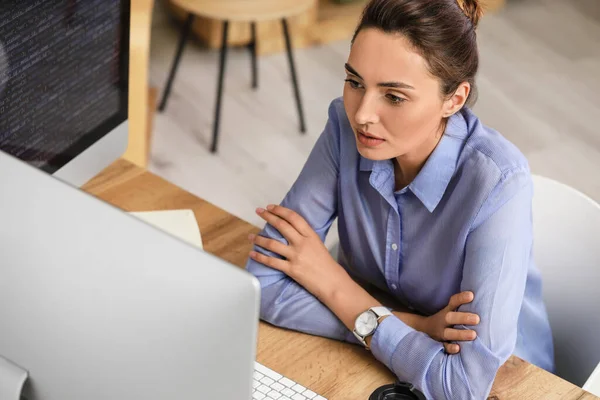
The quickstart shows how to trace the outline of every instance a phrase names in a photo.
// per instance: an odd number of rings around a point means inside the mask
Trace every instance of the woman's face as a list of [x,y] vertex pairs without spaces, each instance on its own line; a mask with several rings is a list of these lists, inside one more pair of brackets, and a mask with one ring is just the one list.
[[425,158],[435,147],[441,136],[441,122],[448,110],[448,104],[442,99],[439,80],[430,74],[424,58],[417,53],[406,38],[399,34],[387,34],[377,29],[368,28],[360,31],[353,43],[346,67],[347,75],[343,95],[345,110],[354,131],[358,150],[363,157],[374,160],[382,160],[400,157],[418,158],[422,152]]

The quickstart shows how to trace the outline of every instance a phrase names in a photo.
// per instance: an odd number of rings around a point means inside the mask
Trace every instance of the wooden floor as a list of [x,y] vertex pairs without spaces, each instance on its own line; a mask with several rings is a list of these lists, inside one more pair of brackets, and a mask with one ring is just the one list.
[[[215,100],[218,54],[193,43],[186,48],[167,111],[156,116],[150,170],[253,224],[263,225],[253,212],[256,207],[280,201],[296,178],[326,121],[328,105],[332,99],[341,95],[344,75],[343,66],[349,50],[348,40],[325,46],[297,51],[296,58],[308,128],[307,136],[300,135],[287,62],[284,53],[259,58],[259,90],[250,89],[250,57],[246,50],[236,49],[229,51],[222,116],[220,151],[215,157],[208,152]],[[474,109],[485,124],[498,130],[517,145],[529,159],[533,172],[559,180],[576,188],[600,202],[600,35],[600,2],[596,0],[514,0],[500,13],[486,16],[478,29],[482,64],[479,78],[479,100]],[[158,9],[153,22],[150,82],[162,91],[175,50],[178,31]]]

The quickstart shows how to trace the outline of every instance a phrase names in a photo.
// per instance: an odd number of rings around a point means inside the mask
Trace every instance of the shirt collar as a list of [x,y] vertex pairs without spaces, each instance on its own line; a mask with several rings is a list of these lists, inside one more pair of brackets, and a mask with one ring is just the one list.
[[[468,134],[467,122],[463,113],[468,113],[468,110],[462,110],[449,118],[444,134],[440,141],[417,176],[408,187],[429,211],[433,212],[441,200],[456,169],[457,163],[463,147],[464,141]],[[379,182],[383,179],[394,179],[392,160],[370,160],[361,156],[360,165],[360,171],[372,171],[374,176],[372,181]],[[384,171],[389,172],[381,176]],[[389,174],[390,167],[393,172]]]

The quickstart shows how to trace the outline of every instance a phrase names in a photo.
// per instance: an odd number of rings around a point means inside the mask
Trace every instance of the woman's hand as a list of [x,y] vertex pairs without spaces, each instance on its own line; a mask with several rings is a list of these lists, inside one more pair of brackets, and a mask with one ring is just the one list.
[[335,261],[317,234],[307,222],[298,214],[292,210],[276,205],[269,205],[266,210],[260,208],[256,210],[257,214],[273,227],[279,231],[289,244],[287,245],[276,240],[254,235],[248,236],[251,242],[260,247],[280,255],[286,259],[275,258],[254,251],[250,252],[250,257],[258,262],[282,272],[294,280],[322,301],[325,296],[330,296],[340,278],[348,273]]
[[474,296],[472,292],[466,291],[454,295],[451,297],[448,305],[437,313],[420,321],[420,330],[436,340],[442,342],[447,353],[452,354],[460,353],[460,345],[453,343],[444,343],[450,341],[473,341],[477,336],[475,330],[454,329],[453,325],[478,325],[480,321],[478,314],[458,312],[454,311],[461,305],[469,303],[473,300]]

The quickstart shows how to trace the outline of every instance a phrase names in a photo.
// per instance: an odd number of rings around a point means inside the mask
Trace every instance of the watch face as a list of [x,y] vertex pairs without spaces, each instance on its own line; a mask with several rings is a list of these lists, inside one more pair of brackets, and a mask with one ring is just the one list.
[[359,316],[355,322],[355,330],[359,335],[364,336],[371,334],[375,329],[377,325],[377,317],[371,311],[367,311],[359,315]]

